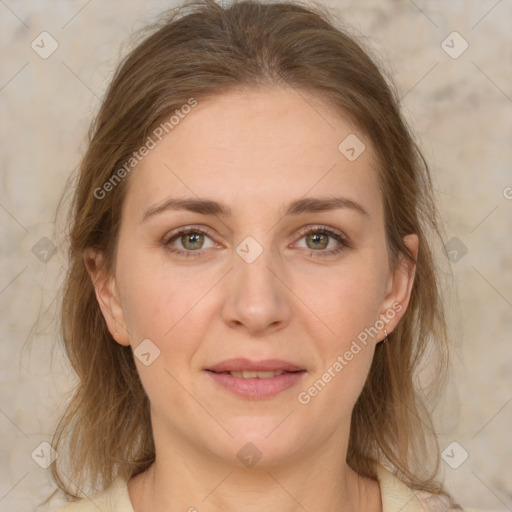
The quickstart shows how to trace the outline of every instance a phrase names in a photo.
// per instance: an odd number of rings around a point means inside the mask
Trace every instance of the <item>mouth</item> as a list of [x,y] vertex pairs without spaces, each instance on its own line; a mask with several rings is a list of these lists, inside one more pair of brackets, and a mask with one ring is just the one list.
[[206,370],[217,374],[226,375],[230,375],[237,378],[250,379],[267,379],[271,378],[287,373],[297,373],[305,370],[299,370],[288,372],[283,370],[265,371],[254,371],[250,370],[218,372],[211,370]]
[[205,373],[210,376],[216,386],[241,398],[253,400],[261,400],[271,398],[298,385],[307,374],[306,370],[288,362],[273,360],[254,362],[238,359],[223,362],[211,368],[205,369]]
[[242,377],[244,373],[247,375],[252,375],[244,378],[255,378],[250,372],[262,375],[260,378],[268,378],[275,375],[266,375],[271,373],[305,371],[305,369],[297,364],[288,361],[277,359],[269,359],[257,361],[244,358],[233,358],[221,362],[205,369],[217,373],[237,373],[241,375],[235,375]]

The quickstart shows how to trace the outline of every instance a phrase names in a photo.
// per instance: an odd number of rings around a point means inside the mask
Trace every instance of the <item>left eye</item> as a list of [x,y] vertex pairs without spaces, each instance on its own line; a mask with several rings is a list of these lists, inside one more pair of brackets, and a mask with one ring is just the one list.
[[[313,250],[315,256],[323,256],[335,254],[349,246],[348,242],[341,234],[322,226],[311,228],[302,234],[301,240],[305,239],[306,246],[304,248]],[[329,240],[338,242],[331,245],[329,244]]]

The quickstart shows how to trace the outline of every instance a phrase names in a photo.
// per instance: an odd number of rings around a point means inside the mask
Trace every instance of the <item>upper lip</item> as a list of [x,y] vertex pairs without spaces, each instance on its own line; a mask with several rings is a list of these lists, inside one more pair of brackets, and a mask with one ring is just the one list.
[[259,361],[255,361],[244,358],[235,358],[226,360],[206,369],[215,372],[230,372],[247,370],[250,371],[286,371],[291,372],[304,370],[304,368],[292,363],[286,361],[275,359],[268,359]]

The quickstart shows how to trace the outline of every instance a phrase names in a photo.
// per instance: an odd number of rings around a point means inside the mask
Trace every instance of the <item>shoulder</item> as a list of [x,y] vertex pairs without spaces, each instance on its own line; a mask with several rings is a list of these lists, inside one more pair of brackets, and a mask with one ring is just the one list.
[[87,496],[77,501],[53,511],[56,512],[98,512],[99,509],[103,512],[134,512],[129,496],[128,490],[127,481],[118,476],[107,489]]
[[[448,498],[442,496],[436,495],[423,491],[414,491],[416,498],[422,506],[422,510],[429,512],[458,512],[458,509],[452,508],[450,505]],[[473,509],[465,508],[465,507],[461,510],[464,512],[491,512]]]
[[[450,507],[448,499],[438,495],[434,495],[427,492],[414,490],[409,487],[389,470],[382,465],[378,464],[375,467],[381,492],[382,504],[383,512],[393,512],[397,511],[406,512],[455,512],[456,509]],[[467,508],[463,508],[463,512],[486,512]]]

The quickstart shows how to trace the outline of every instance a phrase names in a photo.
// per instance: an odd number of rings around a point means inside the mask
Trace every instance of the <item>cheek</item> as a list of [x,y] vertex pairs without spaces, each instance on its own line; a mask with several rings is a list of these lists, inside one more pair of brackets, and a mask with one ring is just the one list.
[[163,258],[159,257],[160,248],[149,248],[138,247],[130,237],[121,238],[119,247],[116,276],[118,283],[125,323],[130,334],[130,340],[132,344],[137,345],[141,339],[150,338],[158,345],[170,337],[172,332],[180,326],[180,321],[193,306],[194,301],[200,290],[185,277],[189,275],[178,271],[171,272],[172,268]]
[[[312,338],[316,340],[317,350],[320,356],[319,365],[298,396],[298,401],[312,416],[323,415],[326,421],[334,427],[341,418],[348,418],[361,392],[370,369],[375,349],[375,342],[379,340],[378,333],[373,327],[379,318],[379,302],[376,298],[379,293],[378,281],[372,271],[365,274],[342,274],[330,281],[328,286],[324,287],[321,300],[317,300],[317,307],[321,307],[319,316],[324,324],[329,326],[330,336],[318,336],[318,320],[312,319],[309,328]],[[326,416],[325,409],[337,412]],[[322,333],[326,329],[322,325]]]
[[[363,386],[373,358],[375,343],[380,340],[379,331],[375,326],[379,318],[381,301],[383,296],[385,271],[374,259],[365,261],[361,258],[354,258],[332,275],[320,291],[317,285],[314,303],[310,309],[318,313],[318,318],[311,315],[308,329],[312,338],[316,340],[321,362],[315,373],[313,383],[316,389],[311,389],[312,396],[318,391],[318,396],[324,397],[317,401],[317,406],[326,405],[331,400],[343,409],[349,410],[355,402]],[[319,326],[322,332],[326,332],[325,326],[328,326],[329,335],[319,336]],[[314,289],[313,284],[309,284],[310,291]],[[326,392],[322,388],[325,384]]]
[[[129,334],[130,342],[137,356],[137,348],[142,341],[149,339],[157,348],[158,357],[149,368],[158,367],[166,368],[177,377],[184,372],[198,347],[201,337],[206,329],[205,320],[208,316],[211,303],[211,291],[218,279],[212,272],[192,271],[189,267],[186,272],[181,268],[170,265],[165,259],[165,255],[161,257],[147,250],[127,247],[119,258],[116,275],[119,285],[125,324]],[[147,369],[136,357],[136,361],[142,380],[152,378]]]
[[159,341],[168,330],[172,328],[173,318],[172,312],[174,308],[172,290],[161,280],[155,280],[153,275],[146,268],[125,276],[120,272],[122,306],[126,325],[130,338],[131,345],[136,346],[143,338],[149,338],[159,345]]
[[330,274],[329,280],[324,278],[323,285],[319,288],[317,283],[308,283],[310,293],[305,296],[315,297],[310,309],[318,313],[318,317],[328,326],[336,341],[336,348],[341,349],[348,343],[366,329],[374,325],[379,318],[381,301],[384,295],[384,270],[377,264],[371,261],[358,260],[354,259]]
[[[178,271],[170,275],[169,269],[158,262],[140,259],[135,251],[128,256],[119,262],[117,276],[121,284],[120,291],[125,321],[134,354],[134,358],[142,384],[157,414],[174,406],[185,412],[188,408],[182,388],[179,383],[184,381],[186,370],[197,347],[197,323],[191,320],[200,308],[194,307],[204,293],[194,287],[190,279],[186,280]],[[148,352],[150,356],[144,357]]]

